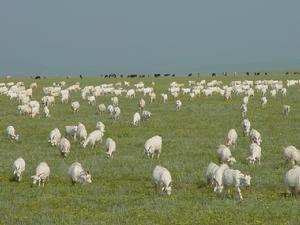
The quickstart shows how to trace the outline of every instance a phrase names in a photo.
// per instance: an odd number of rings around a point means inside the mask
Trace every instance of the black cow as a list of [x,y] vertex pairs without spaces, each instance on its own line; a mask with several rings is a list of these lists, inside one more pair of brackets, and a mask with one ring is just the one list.
[[36,81],[37,79],[41,79],[41,76],[35,76]]
[[188,77],[191,77],[192,75],[192,73],[190,73],[189,72]]
[[83,77],[80,73],[80,77],[79,75],[80,79],[83,79]]
[[170,74],[164,74],[165,78],[166,77],[170,76]]
[[131,74],[126,76],[129,78],[136,78],[137,76],[137,74]]
[[162,75],[158,74],[154,74],[154,77],[160,77]]
[[172,77],[175,77],[175,74],[172,74]]
[[211,76],[214,77],[216,76],[216,73],[212,73]]
[[248,72],[246,72],[246,75],[249,76],[251,74]]

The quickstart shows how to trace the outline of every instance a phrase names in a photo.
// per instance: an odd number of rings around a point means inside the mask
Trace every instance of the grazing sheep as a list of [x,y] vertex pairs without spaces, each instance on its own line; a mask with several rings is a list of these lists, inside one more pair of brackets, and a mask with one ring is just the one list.
[[295,165],[299,163],[300,159],[300,150],[299,150],[295,147],[291,145],[292,146],[289,146],[285,148],[284,149],[284,155],[288,161],[292,163],[292,165]]
[[246,104],[242,104],[240,108],[241,114],[242,112],[242,117],[245,117],[247,113],[247,105]]
[[14,161],[13,166],[13,174],[16,180],[16,181],[20,182],[22,178],[22,174],[25,170],[25,160],[22,158],[18,158],[18,159]]
[[74,113],[79,111],[80,105],[78,101],[74,101],[76,102],[72,102],[71,105],[71,109],[72,109]]
[[82,142],[86,140],[87,136],[87,131],[84,124],[83,124],[79,122],[77,126],[77,130],[76,137],[78,137],[80,142],[82,143]]
[[112,104],[114,107],[118,106],[119,100],[118,102],[118,97],[115,96],[111,98]]
[[78,128],[76,125],[72,125],[70,126],[65,126],[65,134],[67,137],[71,137],[75,140],[73,141],[76,141],[76,137]]
[[242,100],[243,104],[247,105],[249,100],[249,97],[248,96],[244,96],[243,98],[243,102]]
[[142,97],[139,101],[139,107],[140,111],[144,110],[145,106],[145,104],[146,104],[144,99]]
[[38,116],[39,112],[39,107],[34,106],[34,107],[31,108],[31,117],[34,118],[36,117],[37,114]]
[[147,111],[142,111],[142,120],[146,120],[150,118],[151,116],[151,112]]
[[113,139],[109,138],[106,139],[106,145],[105,143],[106,149],[106,153],[108,158],[113,157],[113,152],[117,151],[116,150],[116,143]]
[[69,141],[65,138],[63,137],[58,144],[58,147],[63,157],[68,157],[66,156],[70,153],[70,149],[71,145]]
[[18,141],[19,139],[19,134],[16,134],[15,129],[13,126],[9,126],[6,128],[6,132],[7,138],[11,141],[15,140]]
[[267,103],[267,99],[264,95],[261,99],[261,104],[263,108]]
[[44,106],[44,113],[46,118],[50,117],[50,112],[48,107],[46,106]]
[[129,89],[126,94],[126,97],[132,98],[135,97],[135,90],[133,89]]
[[95,96],[88,96],[88,104],[91,105],[95,105],[96,104],[96,100]]
[[120,115],[121,111],[119,107],[115,107],[113,113],[113,119],[115,120],[119,120]]
[[247,159],[248,160],[250,164],[254,164],[257,160],[260,165],[261,155],[261,148],[258,144],[254,143],[253,142],[250,146],[250,147],[249,151],[250,155]]
[[282,96],[286,96],[287,93],[287,89],[286,88],[282,88],[281,91]]
[[52,146],[56,146],[59,142],[61,138],[61,134],[58,128],[54,128],[56,129],[53,129],[50,133],[48,141]]
[[105,112],[106,111],[106,107],[105,104],[99,104],[97,109],[99,114],[101,114]]
[[229,169],[229,167],[226,163],[222,163],[216,170],[213,175],[212,185],[214,185],[214,192],[218,192],[216,191],[222,192],[223,186],[223,179],[222,181],[223,174],[226,169]]
[[162,137],[157,135],[150,138],[145,142],[144,149],[144,153],[152,158],[154,157],[154,154],[157,154],[157,157],[158,159],[161,153],[162,145]]
[[71,178],[72,183],[75,184],[77,182],[84,184],[88,183],[92,183],[91,175],[88,170],[86,171],[85,171],[80,163],[76,162],[74,162],[69,168],[68,173]]
[[177,111],[180,110],[181,106],[182,106],[182,102],[180,100],[176,100],[175,104],[176,102],[176,109]]
[[252,128],[249,135],[250,141],[251,141],[259,145],[261,145],[262,140],[261,138],[261,134],[256,130]]
[[163,103],[166,103],[168,100],[168,95],[163,93],[161,95],[163,99]]
[[30,177],[33,179],[33,185],[38,184],[39,187],[42,183],[43,187],[45,183],[48,182],[50,173],[50,169],[47,163],[46,162],[42,162],[37,166],[36,170],[36,174]]
[[156,99],[156,94],[154,92],[150,92],[152,93],[149,93],[150,100],[150,104],[154,102]]
[[96,124],[96,130],[99,130],[103,133],[105,133],[105,125],[100,121],[99,120]]
[[287,188],[287,192],[291,192],[295,197],[298,197],[300,193],[300,167],[297,165],[296,165],[286,173],[285,178],[285,184]]
[[227,136],[227,146],[235,145],[233,146],[235,146],[237,142],[237,137],[238,137],[237,133],[235,129],[230,129]]
[[273,89],[270,91],[271,97],[275,97],[277,93],[278,92],[274,89]]
[[107,110],[112,117],[114,111],[114,107],[112,105],[108,105]]
[[248,136],[250,132],[251,124],[249,120],[248,119],[244,119],[241,124],[241,127],[243,131],[244,136]]
[[157,186],[159,186],[163,189],[160,189],[165,192],[169,195],[171,195],[172,187],[171,189],[172,181],[172,180],[170,172],[165,168],[161,166],[156,166],[153,171],[152,178],[152,182],[155,188],[157,189]]
[[207,169],[206,173],[207,183],[208,185],[212,186],[214,182],[213,181],[214,176],[216,172],[219,167],[218,165],[212,162],[210,162]]
[[91,132],[86,139],[82,144],[82,147],[85,148],[89,143],[94,149],[95,144],[98,142],[102,143],[102,138],[104,134],[99,130],[94,130],[96,131]]
[[140,113],[138,112],[136,112],[133,117],[133,124],[134,126],[138,126],[140,124],[141,118]]
[[283,112],[284,116],[287,116],[289,114],[290,110],[290,106],[288,105],[284,105],[283,108]]
[[217,150],[217,156],[220,162],[225,163],[229,163],[231,165],[236,162],[235,158],[234,157],[233,158],[230,150],[227,146],[223,145],[219,145],[218,149]]

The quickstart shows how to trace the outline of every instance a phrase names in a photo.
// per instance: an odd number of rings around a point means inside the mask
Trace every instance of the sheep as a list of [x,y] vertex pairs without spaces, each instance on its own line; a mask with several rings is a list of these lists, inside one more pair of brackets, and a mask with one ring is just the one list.
[[298,197],[300,193],[300,167],[297,165],[296,165],[286,173],[285,178],[285,184],[287,188],[287,192],[291,192],[295,197]]
[[66,156],[70,153],[70,149],[71,145],[69,141],[68,139],[67,141],[67,139],[63,137],[62,139],[61,137],[59,144],[58,142],[58,147],[63,157],[68,157]]
[[126,94],[126,97],[132,98],[135,97],[135,90],[133,89],[129,89]]
[[226,169],[229,169],[229,167],[226,163],[222,163],[215,171],[213,175],[213,177],[211,183],[213,186],[214,184],[214,192],[222,192],[223,185],[223,181],[222,180],[223,174]]
[[245,175],[238,170],[229,169],[229,168],[224,170],[222,178],[222,186],[219,186],[218,189],[221,192],[225,189],[229,188],[230,186],[234,186],[236,189],[239,196],[240,200],[244,200],[243,199],[240,188],[242,186],[250,186],[251,182],[251,176],[247,175]]
[[290,110],[290,106],[288,105],[284,105],[283,108],[283,112],[284,116],[287,116],[289,114]]
[[284,149],[284,155],[288,161],[292,163],[292,165],[295,165],[299,163],[300,159],[300,150],[299,150],[295,147],[291,145],[285,148]]
[[162,145],[162,137],[157,135],[150,138],[145,142],[144,147],[144,153],[152,158],[154,157],[154,154],[157,154],[157,157],[158,159],[161,153]]
[[261,148],[258,144],[254,143],[253,142],[250,146],[250,147],[249,151],[250,155],[247,159],[248,160],[250,164],[254,164],[257,160],[260,165],[261,155]]
[[247,105],[246,104],[242,104],[240,108],[241,114],[242,112],[242,117],[245,117],[247,112]]
[[50,171],[50,169],[47,163],[46,162],[42,162],[37,166],[36,170],[36,174],[30,177],[33,179],[33,185],[38,184],[39,187],[42,184],[43,187],[45,183],[49,181]]
[[28,105],[19,105],[18,108],[20,114],[29,115],[30,115],[32,111],[30,106]]
[[13,174],[16,180],[16,181],[20,182],[22,178],[22,174],[25,170],[25,161],[24,159],[20,157],[21,158],[16,159],[13,164]]
[[175,105],[176,103],[176,110],[179,111],[182,105],[182,102],[180,100],[176,100]]
[[145,106],[145,104],[146,104],[144,99],[142,97],[139,101],[139,107],[140,111],[144,110]]
[[238,137],[237,133],[235,129],[230,129],[227,136],[227,144],[225,145],[229,146],[233,145],[235,146],[237,142],[237,137]]
[[71,105],[71,109],[72,109],[74,113],[79,111],[80,105],[78,101],[74,101],[76,102],[72,102]]
[[102,142],[103,133],[99,130],[94,130],[96,131],[91,132],[88,136],[86,140],[82,143],[82,147],[85,148],[89,143],[94,149],[95,144],[98,142]]
[[101,114],[106,111],[106,107],[105,104],[99,104],[97,109],[99,114]]
[[141,115],[142,119],[142,120],[146,120],[150,118],[151,116],[151,112],[147,111],[142,111],[142,117]]
[[69,168],[68,173],[71,178],[72,183],[75,184],[77,182],[84,184],[88,183],[92,183],[91,175],[88,170],[86,171],[85,171],[80,163],[76,162],[74,162]]
[[114,107],[118,106],[119,100],[118,102],[118,97],[114,96],[116,97],[113,97],[111,98],[112,104]]
[[112,117],[114,111],[114,107],[112,105],[108,105],[107,110]]
[[213,179],[214,175],[219,167],[219,166],[212,162],[209,163],[206,173],[207,183],[207,184],[211,186],[213,185]]
[[15,129],[14,127],[10,125],[10,127],[9,125],[6,129],[7,138],[11,141],[15,140],[18,141],[19,139],[19,134],[16,134]]
[[282,96],[286,96],[287,93],[287,89],[286,88],[282,88],[281,91]]
[[108,158],[113,157],[113,152],[117,151],[116,150],[116,143],[113,139],[109,138],[106,139],[106,145],[105,143],[106,149],[106,153]]
[[76,137],[78,137],[80,142],[82,142],[86,140],[87,136],[87,131],[84,124],[83,124],[79,122],[77,126],[77,130]]
[[76,125],[72,125],[70,126],[65,126],[65,134],[67,137],[71,137],[75,140],[73,141],[76,141],[76,136],[78,127]]
[[243,97],[243,102],[242,100],[243,104],[247,105],[249,100],[249,98],[250,97],[247,96]]
[[267,99],[264,95],[261,99],[261,104],[263,108],[267,103]]
[[244,119],[241,124],[241,127],[243,131],[244,136],[248,136],[250,132],[251,124],[249,120],[248,119]]
[[133,124],[134,126],[138,126],[140,124],[141,118],[140,113],[138,112],[136,112],[133,117]]
[[156,166],[153,171],[152,176],[152,182],[156,190],[158,185],[159,187],[160,185],[162,191],[167,193],[170,197],[172,189],[171,184],[172,186],[172,180],[170,172],[165,168],[161,166]]
[[88,104],[91,105],[95,105],[96,104],[96,100],[95,96],[88,96]]
[[261,145],[262,140],[261,138],[261,134],[256,130],[252,128],[249,134],[250,141],[251,141],[259,145]]
[[163,103],[166,103],[168,100],[168,95],[163,93],[161,95],[163,99]]
[[39,107],[34,106],[34,107],[31,108],[31,117],[34,118],[35,118],[35,116],[39,114]]
[[50,117],[50,112],[48,107],[46,106],[44,106],[44,113],[46,118]]
[[96,130],[99,130],[103,133],[105,133],[105,125],[100,121],[99,120],[96,124]]
[[150,100],[150,104],[154,102],[156,99],[156,94],[154,92],[150,92],[152,93],[149,93]]
[[115,107],[113,113],[113,119],[115,120],[119,120],[119,118],[121,111],[119,107]]
[[61,134],[58,128],[54,128],[56,129],[53,129],[50,133],[48,141],[52,146],[56,146],[59,142],[61,138]]
[[219,145],[218,149],[217,150],[217,155],[220,162],[225,163],[229,163],[231,165],[235,163],[236,161],[234,157],[233,158],[230,150],[227,146],[223,145]]
[[274,89],[273,89],[270,91],[271,97],[275,97],[277,93],[278,92]]

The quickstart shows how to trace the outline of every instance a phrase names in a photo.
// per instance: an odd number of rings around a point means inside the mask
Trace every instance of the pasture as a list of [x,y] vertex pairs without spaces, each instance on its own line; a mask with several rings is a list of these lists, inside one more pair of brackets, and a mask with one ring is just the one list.
[[[71,101],[78,100],[81,105],[78,114],[71,111],[70,104],[61,104],[58,97],[54,106],[49,107],[51,118],[45,118],[42,113],[36,118],[20,115],[17,110],[18,100],[10,100],[6,95],[0,95],[0,163],[0,224],[144,224],[186,225],[197,224],[300,224],[300,202],[293,197],[284,195],[285,190],[284,175],[291,167],[283,158],[283,147],[292,144],[300,148],[300,99],[299,84],[288,88],[287,96],[283,97],[279,94],[272,98],[267,93],[268,103],[263,109],[260,102],[261,94],[257,93],[249,100],[247,117],[251,122],[251,126],[260,131],[263,140],[261,165],[249,165],[246,160],[250,143],[249,138],[243,136],[240,125],[242,120],[240,109],[243,96],[234,96],[226,102],[223,97],[215,94],[208,97],[201,96],[190,99],[188,95],[179,97],[183,104],[180,111],[176,111],[175,102],[168,91],[169,85],[173,80],[188,86],[188,80],[199,81],[203,79],[209,80],[213,78],[204,76],[200,77],[145,78],[141,79],[149,87],[154,80],[157,99],[153,104],[149,104],[149,98],[145,97],[147,110],[152,111],[152,117],[137,127],[132,126],[132,115],[138,111],[138,101],[143,95],[139,92],[134,99],[126,98],[124,94],[118,99],[121,113],[119,122],[112,120],[109,114],[97,115],[95,106],[90,105],[80,97],[80,92],[71,92]],[[210,161],[217,163],[216,150],[219,144],[224,144],[228,129],[235,128],[238,133],[237,147],[231,151],[238,162],[232,167],[252,176],[250,189],[242,188],[244,200],[239,200],[233,188],[229,194],[215,193],[206,184],[206,169]],[[71,152],[67,158],[63,159],[57,148],[50,146],[47,141],[50,131],[57,126],[64,135],[64,126],[83,122],[89,133],[94,130],[97,121],[102,121],[106,127],[105,139],[110,136],[117,142],[117,150],[112,159],[107,159],[103,143],[94,148],[88,147],[83,149],[78,142],[71,141]],[[37,81],[38,88],[33,90],[33,99],[40,101],[43,94],[42,87],[51,86],[53,82],[66,81],[68,87],[78,81],[81,87],[128,80],[132,85],[140,79],[105,79],[92,77],[81,80],[76,78],[67,79],[54,77]],[[152,172],[156,165],[161,165],[167,168],[171,173],[173,181],[172,193],[169,197],[161,191],[155,192],[151,182]],[[69,166],[76,160],[91,171],[93,183],[84,185],[78,184],[72,185],[67,172]],[[30,177],[35,174],[36,165],[45,160],[50,166],[51,172],[49,182],[43,187],[32,186]],[[144,142],[149,138],[158,134],[162,136],[162,153],[160,158],[147,158],[144,154]],[[26,160],[26,171],[20,184],[12,180],[12,163],[20,156]],[[233,80],[274,79],[299,79],[295,76],[272,75],[272,76],[215,77],[226,85]],[[9,125],[13,125],[20,136],[19,142],[10,143],[4,135],[5,128]],[[96,97],[97,105],[101,103],[110,104],[110,96]],[[287,117],[283,117],[282,110],[284,104],[291,105],[291,112]],[[14,78],[9,81],[24,81],[26,88],[33,81],[26,78]],[[159,93],[166,93],[170,96],[168,102],[163,104]]]

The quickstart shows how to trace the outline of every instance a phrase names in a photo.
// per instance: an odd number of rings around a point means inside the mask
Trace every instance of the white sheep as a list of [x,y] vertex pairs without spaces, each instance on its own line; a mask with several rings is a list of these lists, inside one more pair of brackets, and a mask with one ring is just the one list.
[[242,117],[245,117],[247,113],[247,105],[246,104],[242,104],[240,108],[241,114],[242,112]]
[[237,137],[238,137],[237,133],[235,129],[230,129],[227,136],[227,146],[235,145],[233,146],[235,146],[237,142]]
[[168,100],[168,95],[163,93],[161,95],[163,99],[163,103],[166,103]]
[[295,165],[299,163],[300,159],[300,150],[299,150],[295,147],[291,145],[285,148],[284,149],[284,155],[288,161],[292,163],[292,165]]
[[248,119],[244,119],[241,124],[241,127],[243,131],[244,136],[248,136],[250,132],[251,124],[249,120]]
[[287,191],[292,193],[295,197],[299,197],[298,196],[300,192],[300,167],[297,165],[296,165],[286,173],[285,178],[285,184],[287,188]]
[[99,114],[101,114],[106,111],[106,107],[105,104],[99,104],[97,109]]
[[176,100],[175,105],[176,103],[176,109],[177,111],[181,109],[182,103],[180,100]]
[[142,119],[142,120],[146,120],[150,118],[151,116],[151,112],[147,111],[142,111],[142,117],[141,115]]
[[249,97],[248,96],[244,96],[242,101],[243,103],[243,104],[247,105],[249,101]]
[[223,179],[222,181],[224,171],[227,169],[229,169],[229,167],[226,163],[222,163],[215,171],[213,175],[213,179],[212,179],[211,183],[214,187],[214,192],[218,192],[216,191],[222,192],[223,186]]
[[286,96],[287,93],[287,89],[286,88],[282,88],[281,91],[282,96]]
[[250,164],[254,164],[257,160],[260,165],[261,155],[261,148],[258,144],[254,143],[253,142],[250,146],[249,150],[250,156],[246,158],[248,159],[246,160],[248,160]]
[[256,130],[252,128],[249,134],[249,137],[251,142],[255,142],[256,144],[261,145],[262,140],[261,138],[261,134]]
[[157,157],[158,159],[161,153],[162,147],[162,137],[157,135],[150,138],[145,142],[144,147],[144,153],[152,158],[154,157],[154,154],[157,154]]
[[88,96],[88,104],[91,105],[95,105],[96,104],[96,100],[95,96]]
[[233,158],[230,150],[227,146],[223,145],[219,145],[218,149],[217,150],[217,156],[220,162],[225,163],[227,163],[232,164],[236,162],[235,158],[234,157]]
[[44,106],[44,113],[46,118],[50,117],[50,111],[48,107],[46,106]]
[[59,142],[61,138],[61,134],[58,128],[54,128],[56,129],[53,129],[50,133],[48,141],[52,146],[56,146]]
[[68,173],[71,178],[72,183],[75,184],[77,182],[84,184],[87,183],[92,183],[91,175],[88,170],[86,171],[85,171],[80,163],[76,162],[74,162],[69,168]]
[[107,110],[111,116],[112,114],[113,116],[114,108],[112,105],[108,105]]
[[36,174],[30,177],[33,179],[33,185],[38,184],[39,187],[42,183],[43,187],[45,183],[48,182],[50,174],[50,169],[47,163],[46,162],[42,162],[37,166],[36,170]]
[[152,176],[152,182],[155,188],[157,189],[157,186],[159,186],[163,189],[160,189],[165,192],[169,195],[171,195],[172,187],[171,188],[172,182],[172,180],[170,172],[165,168],[161,166],[156,166],[153,171]]
[[106,141],[105,145],[106,147],[106,153],[108,158],[111,157],[113,157],[113,152],[117,151],[116,150],[116,143],[113,139],[109,138],[107,138]]
[[58,142],[58,147],[63,157],[67,157],[67,156],[70,152],[71,145],[69,141],[68,139],[67,141],[67,139],[63,137],[62,139],[61,137],[59,144]]
[[74,101],[76,102],[72,102],[71,105],[71,109],[72,109],[74,113],[79,111],[80,105],[78,101]]
[[207,183],[208,185],[212,186],[214,182],[213,181],[214,176],[219,167],[218,165],[212,162],[210,162],[207,169],[206,173]]
[[267,103],[267,99],[264,95],[261,99],[261,104],[263,108]]
[[111,98],[112,104],[114,107],[117,106],[118,106],[119,100],[117,99],[119,98],[115,96]]
[[149,93],[150,100],[150,104],[154,102],[156,99],[156,94],[154,92],[150,92],[152,93]]
[[95,144],[98,142],[102,143],[102,138],[104,134],[99,130],[94,130],[96,131],[91,132],[88,136],[86,140],[82,143],[82,147],[85,148],[89,143],[94,149]]
[[79,122],[77,126],[77,130],[76,137],[78,137],[78,138],[81,143],[86,140],[87,136],[87,131],[84,124],[83,124]]
[[15,129],[14,127],[10,125],[10,127],[9,125],[6,129],[6,133],[7,137],[10,141],[16,140],[17,142],[19,139],[19,134],[16,134]]
[[76,125],[71,125],[69,126],[65,126],[65,134],[67,137],[71,137],[75,140],[73,141],[76,141],[76,137],[78,128]]
[[284,116],[287,116],[289,114],[290,110],[290,106],[288,105],[284,105],[283,108],[283,112]]
[[141,118],[140,113],[138,112],[136,112],[133,117],[133,124],[134,126],[138,126],[140,124]]
[[103,133],[105,133],[105,125],[100,121],[99,120],[96,124],[96,130],[99,130]]
[[113,113],[113,119],[115,120],[119,120],[120,115],[121,111],[119,107],[115,107]]
[[145,104],[146,104],[144,99],[142,97],[139,101],[139,107],[140,111],[144,110],[145,106]]
[[16,180],[16,181],[20,182],[22,178],[22,174],[25,170],[25,160],[23,158],[19,158],[15,160],[13,164],[13,174]]

